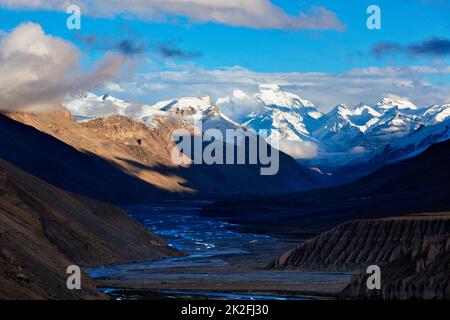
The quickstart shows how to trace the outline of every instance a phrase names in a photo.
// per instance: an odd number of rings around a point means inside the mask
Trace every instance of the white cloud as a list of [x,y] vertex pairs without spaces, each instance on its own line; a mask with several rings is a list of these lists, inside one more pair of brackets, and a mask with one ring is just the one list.
[[125,92],[125,90],[118,84],[114,82],[106,82],[104,85],[104,89],[105,89],[110,92]]
[[380,67],[376,67],[360,68],[352,70],[346,73],[350,75],[363,76],[410,76],[420,74],[440,74],[444,75],[446,74],[450,74],[450,66],[444,67],[422,66],[410,66],[408,67],[386,67],[382,68]]
[[216,103],[221,109],[225,111],[236,120],[240,121],[240,115],[245,116],[253,112],[257,112],[261,110],[262,106],[261,101],[257,100],[252,96],[239,89],[235,89],[237,90],[233,90],[232,94],[228,96],[218,98]]
[[19,26],[0,40],[0,110],[21,111],[39,111],[48,110],[58,106],[64,96],[73,91],[85,90],[99,85],[103,82],[114,77],[125,61],[123,57],[116,55],[108,55],[94,67],[94,71],[87,74],[81,74],[79,67],[79,62],[81,55],[78,49],[64,40],[46,34],[38,24],[26,23]]
[[323,7],[315,6],[311,7],[308,13],[300,13],[296,15],[290,15],[281,8],[273,4],[268,0],[107,0],[80,0],[76,1],[58,0],[0,0],[0,5],[12,8],[42,9],[64,11],[71,4],[78,4],[82,7],[82,11],[90,15],[112,17],[119,15],[125,15],[144,20],[168,20],[178,17],[187,17],[190,21],[199,23],[214,22],[234,26],[242,26],[259,29],[314,30],[344,30],[345,26],[340,22],[335,13],[330,11]]

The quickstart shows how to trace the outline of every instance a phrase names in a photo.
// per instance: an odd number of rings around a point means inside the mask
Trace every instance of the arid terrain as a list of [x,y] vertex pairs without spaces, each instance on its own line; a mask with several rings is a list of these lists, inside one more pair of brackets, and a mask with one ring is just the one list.
[[[194,165],[174,165],[171,159],[171,152],[175,145],[172,139],[172,131],[177,128],[190,128],[188,123],[180,120],[161,118],[156,119],[160,126],[153,128],[124,116],[112,116],[79,123],[72,119],[72,115],[63,108],[59,111],[48,113],[13,113],[7,115],[12,119],[30,126],[59,140],[65,144],[94,159],[97,163],[103,160],[115,166],[121,174],[125,173],[128,180],[134,179],[134,183],[139,192],[134,191],[132,195],[119,195],[126,190],[118,190],[119,197],[104,196],[106,200],[122,203],[132,200],[152,200],[189,197],[215,198],[235,194],[256,194],[279,193],[285,190],[301,190],[314,185],[316,177],[313,171],[302,168],[289,156],[280,153],[280,172],[274,176],[260,176],[259,165]],[[27,139],[35,139],[32,130],[27,129]],[[108,173],[111,184],[117,185],[120,181],[114,181],[113,174]],[[26,129],[14,122],[14,128],[22,131]],[[30,165],[22,159],[22,164],[27,171]],[[30,148],[31,140],[23,147]],[[53,183],[63,183],[55,178]],[[16,145],[16,153],[21,151]],[[33,152],[33,150],[24,150],[24,152]],[[4,118],[5,125],[8,120]]]
[[[51,113],[12,113],[0,116],[2,170],[0,176],[3,219],[1,238],[3,243],[1,254],[4,297],[29,298],[105,298],[95,288],[94,282],[85,274],[85,288],[81,293],[68,291],[64,287],[65,267],[73,263],[88,267],[143,261],[149,262],[186,254],[171,248],[136,222],[120,209],[100,201],[128,204],[146,201],[170,201],[186,199],[221,199],[211,204],[202,205],[201,217],[211,217],[238,224],[226,227],[245,233],[266,235],[278,240],[261,245],[237,244],[246,254],[213,254],[224,264],[211,265],[207,254],[205,263],[181,268],[163,267],[139,278],[100,277],[95,280],[98,286],[116,288],[115,295],[159,298],[161,293],[190,296],[201,290],[215,294],[260,295],[299,298],[312,296],[326,298],[448,298],[448,273],[449,201],[448,172],[449,142],[436,144],[418,156],[383,168],[351,184],[323,189],[281,194],[280,185],[290,190],[301,189],[316,179],[287,156],[282,156],[281,171],[276,177],[261,177],[256,166],[176,166],[171,164],[170,153],[173,143],[170,138],[172,130],[185,124],[181,122],[169,122],[156,129],[122,116],[114,116],[76,123],[65,109]],[[375,294],[364,289],[365,273],[358,276],[368,264],[379,264],[385,270],[386,284],[382,292]],[[405,273],[400,284],[397,280],[399,272]],[[208,281],[198,277],[201,273],[208,274]],[[244,194],[250,188],[253,194]]]
[[[417,215],[405,217],[352,221],[342,224],[303,243],[296,248],[285,253],[273,262],[271,267],[275,269],[284,269],[322,272],[331,271],[361,272],[360,276],[355,277],[350,285],[341,293],[341,297],[400,299],[441,299],[450,296],[450,285],[448,276],[450,241],[450,213]],[[383,280],[382,289],[374,292],[367,289],[366,283],[367,277],[365,270],[369,265],[376,265],[381,268]]]
[[[450,300],[450,47],[449,0],[367,1],[210,0],[14,0],[0,0],[0,300],[165,300],[149,305],[146,314],[204,315],[222,317],[227,311],[206,307],[179,306],[186,300],[225,300],[236,314],[231,300]],[[359,317],[378,307],[371,304],[361,313],[339,301],[336,305]],[[260,315],[278,319],[278,310],[268,304]],[[295,317],[303,317],[303,307],[293,303]],[[435,306],[424,306],[428,318]],[[254,303],[242,303],[248,313]],[[109,302],[111,312],[120,304]]]
[[164,242],[132,219],[124,212],[115,206],[73,194],[53,186],[1,160],[0,165],[0,243],[1,247],[0,256],[0,297],[4,299],[89,299],[102,297],[95,289],[95,285],[87,275],[83,276],[82,290],[67,291],[66,282],[67,277],[66,268],[70,265],[89,266],[139,260],[152,260],[176,256],[182,253],[168,247]]

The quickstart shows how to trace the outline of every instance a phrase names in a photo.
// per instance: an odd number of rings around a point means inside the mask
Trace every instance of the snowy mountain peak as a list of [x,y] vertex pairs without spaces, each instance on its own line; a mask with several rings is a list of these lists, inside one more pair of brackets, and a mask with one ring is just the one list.
[[112,96],[108,93],[105,94],[101,96],[96,98],[100,101],[106,101],[110,102],[124,105],[126,107],[128,103],[125,101]]
[[446,104],[442,105],[434,105],[426,109],[427,110],[423,113],[423,117],[427,120],[426,121],[433,124],[442,122],[450,118],[450,104]]
[[93,93],[89,92],[85,92],[84,94],[79,97],[89,99],[94,99],[98,98],[97,95],[96,95]]
[[65,107],[76,117],[86,120],[98,117],[102,117],[112,115],[127,115],[127,110],[132,104],[123,100],[113,97],[108,94],[97,96],[95,93],[87,92],[81,95],[72,97],[67,97],[64,103]]
[[261,101],[265,106],[273,106],[292,109],[307,108],[315,108],[314,104],[310,101],[302,98],[296,94],[282,90],[279,85],[273,84],[264,84],[259,86],[259,90],[255,97],[256,99]]
[[234,98],[239,99],[245,99],[249,97],[246,93],[241,90],[233,90],[232,94]]
[[247,104],[248,100],[249,101],[254,103],[255,102],[253,98],[245,93],[244,91],[236,89],[237,90],[233,90],[231,95],[229,96],[221,97],[217,99],[216,104],[216,105],[221,106],[228,107],[232,109],[239,106],[239,104],[241,108],[243,104]]
[[292,155],[297,157],[300,153],[304,157],[309,157],[315,154],[315,147],[314,143],[317,142],[311,135],[313,131],[322,124],[324,114],[316,109],[312,102],[308,101],[293,93],[285,91],[277,84],[263,84],[258,86],[258,91],[254,94],[249,94],[241,90],[234,90],[229,96],[223,97],[218,99],[216,104],[221,107],[224,111],[234,115],[243,125],[260,133],[270,142],[274,139],[280,139],[280,148],[287,153],[292,154],[292,149],[297,151]]
[[205,111],[213,107],[212,99],[208,96],[202,96],[198,97],[185,97],[177,99],[166,101],[156,103],[154,106],[163,111],[181,112],[184,111],[192,111],[193,113]]
[[275,84],[272,84],[268,83],[270,84],[260,84],[258,87],[260,92],[261,91],[266,91],[264,90],[271,91],[281,91],[281,89],[279,85]]
[[240,124],[236,122],[223,113],[219,107],[213,104],[211,97],[207,96],[202,96],[198,97],[187,97],[171,100],[162,101],[155,104],[144,109],[141,118],[146,124],[154,124],[154,116],[158,116],[173,117],[173,115],[180,116],[187,122],[195,121],[190,124],[195,125],[201,124],[203,130],[214,128],[222,131],[228,129],[241,128]]
[[328,114],[328,118],[337,118],[335,117],[347,119],[347,116],[351,114],[352,114],[352,110],[347,106],[344,104],[339,104],[331,110]]
[[383,98],[380,102],[378,102],[376,106],[377,108],[385,111],[393,108],[397,108],[401,110],[406,109],[417,110],[418,108],[410,101],[409,100],[395,97],[385,97],[387,98]]
[[362,115],[366,114],[375,117],[380,117],[382,114],[366,104],[360,103],[353,109],[353,114],[356,115]]
[[[127,116],[144,122],[151,126],[158,126],[160,117],[167,117],[174,119],[201,121],[204,129],[213,128],[221,129],[241,127],[241,124],[258,132],[267,132],[266,138],[269,142],[275,139],[281,139],[281,143],[290,146],[294,145],[297,151],[301,146],[314,151],[307,156],[315,156],[314,152],[319,151],[322,157],[335,153],[350,154],[347,158],[351,158],[352,150],[365,150],[368,154],[396,140],[412,134],[424,126],[428,127],[450,120],[450,104],[442,105],[433,105],[420,110],[408,100],[391,96],[383,99],[373,107],[362,103],[352,107],[342,104],[338,105],[325,115],[315,108],[313,104],[294,93],[285,91],[276,84],[259,85],[258,92],[251,94],[239,89],[233,90],[230,95],[220,98],[214,104],[209,96],[185,97],[161,101],[152,105],[142,105],[118,99],[108,94],[98,96],[90,92],[66,99],[65,105],[75,118],[83,121],[115,114]],[[435,141],[432,136],[428,141]]]
[[336,112],[351,112],[351,110],[347,105],[343,104],[340,104],[335,107]]

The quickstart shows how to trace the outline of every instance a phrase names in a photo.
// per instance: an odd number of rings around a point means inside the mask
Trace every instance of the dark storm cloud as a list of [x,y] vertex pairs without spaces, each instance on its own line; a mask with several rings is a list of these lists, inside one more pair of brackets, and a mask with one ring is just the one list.
[[135,56],[149,53],[163,58],[178,59],[192,59],[200,57],[202,53],[198,51],[187,51],[182,49],[171,43],[153,43],[135,34],[131,34],[123,37],[113,38],[102,37],[95,35],[77,35],[76,38],[83,43],[90,49],[95,50],[110,51],[114,51],[126,56]]
[[128,55],[132,55],[141,54],[147,51],[147,47],[145,43],[141,41],[136,41],[133,39],[124,39],[118,42],[117,42],[113,48],[123,54]]
[[164,44],[163,45],[159,45],[157,52],[159,55],[165,58],[186,59],[191,59],[199,57],[203,54],[202,53],[197,51],[185,51],[183,50],[170,45]]
[[441,56],[450,55],[450,40],[446,39],[434,38],[429,40],[421,42],[421,43],[408,46],[408,51],[413,54],[418,55],[424,55]]
[[390,55],[394,53],[398,53],[402,51],[403,49],[401,45],[396,43],[391,43],[386,42],[382,43],[379,43],[375,45],[371,48],[371,53],[375,56],[380,58],[386,55]]
[[100,37],[96,35],[79,35],[75,37],[80,41],[84,43],[88,48],[96,50],[109,51],[114,51],[126,56],[132,56],[136,55],[143,54],[149,49],[148,45],[145,40],[139,37],[135,36],[129,36],[117,39],[111,38]]
[[442,38],[431,38],[417,43],[406,45],[398,44],[400,43],[388,42],[378,43],[371,48],[371,53],[375,56],[380,58],[386,56],[399,53],[404,54],[411,56],[421,56],[442,57],[450,55],[450,40]]

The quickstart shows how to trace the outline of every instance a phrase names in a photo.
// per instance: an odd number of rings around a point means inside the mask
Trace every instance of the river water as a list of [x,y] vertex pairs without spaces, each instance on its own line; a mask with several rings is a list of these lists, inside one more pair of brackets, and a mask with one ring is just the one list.
[[[285,272],[268,270],[264,268],[272,259],[294,244],[285,244],[279,239],[268,235],[240,232],[238,226],[228,223],[222,219],[206,217],[199,215],[203,202],[178,202],[174,203],[129,205],[124,208],[131,216],[162,238],[171,246],[187,253],[187,256],[156,261],[112,265],[86,270],[98,283],[104,292],[116,298],[140,298],[151,293],[161,298],[184,298],[253,299],[304,299],[309,297],[277,294],[273,295],[269,291],[262,294],[257,294],[266,283],[270,285],[297,282],[345,282],[350,280],[350,274]],[[223,291],[215,289],[202,290],[213,284],[228,289]],[[243,290],[247,282],[253,290]],[[145,295],[142,288],[148,288]],[[141,294],[137,293],[136,288],[140,290]]]

